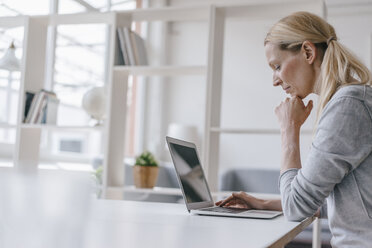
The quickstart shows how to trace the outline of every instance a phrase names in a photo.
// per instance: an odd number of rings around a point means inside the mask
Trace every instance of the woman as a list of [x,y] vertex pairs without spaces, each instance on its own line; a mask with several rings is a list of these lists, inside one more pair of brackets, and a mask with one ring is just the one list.
[[[278,210],[282,210],[288,220],[298,221],[315,214],[325,216],[327,211],[321,211],[323,203],[327,200],[327,209],[331,232],[333,237],[331,242],[334,247],[370,247],[372,242],[372,97],[371,76],[367,68],[338,41],[334,28],[320,17],[306,12],[298,12],[282,19],[272,27],[265,40],[265,52],[269,65],[273,70],[273,85],[282,87],[290,96],[274,110],[280,123],[282,146],[281,171],[279,182],[281,200],[261,200],[242,192],[236,193],[224,200],[217,203],[218,206]],[[316,131],[311,150],[305,165],[301,166],[299,142],[300,128],[309,115],[313,106],[311,101],[305,106],[302,100],[312,92],[319,96],[318,118]]]

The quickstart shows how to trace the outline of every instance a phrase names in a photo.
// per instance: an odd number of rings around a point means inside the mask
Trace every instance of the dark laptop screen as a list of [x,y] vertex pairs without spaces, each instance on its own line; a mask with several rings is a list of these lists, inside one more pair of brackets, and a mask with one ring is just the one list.
[[172,143],[169,143],[175,167],[183,188],[187,203],[203,202],[208,201],[212,201],[210,196],[208,187],[203,172],[202,168],[195,149],[193,148],[180,145]]

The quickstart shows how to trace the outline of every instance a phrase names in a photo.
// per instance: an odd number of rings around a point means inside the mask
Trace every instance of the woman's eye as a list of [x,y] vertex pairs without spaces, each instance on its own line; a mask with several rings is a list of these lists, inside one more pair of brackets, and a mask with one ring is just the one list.
[[280,66],[278,65],[277,65],[273,68],[276,70],[280,70]]

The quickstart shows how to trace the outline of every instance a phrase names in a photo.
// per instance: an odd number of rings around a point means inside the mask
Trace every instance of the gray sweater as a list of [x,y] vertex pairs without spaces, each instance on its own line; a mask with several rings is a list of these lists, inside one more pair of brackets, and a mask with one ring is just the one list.
[[284,215],[289,220],[297,221],[313,215],[327,200],[328,217],[332,236],[331,243],[333,247],[371,247],[372,243],[372,120],[372,87],[366,86],[353,85],[339,89],[326,106],[320,119],[316,134],[313,141],[311,150],[306,163],[301,169],[290,169],[281,174],[279,181]]

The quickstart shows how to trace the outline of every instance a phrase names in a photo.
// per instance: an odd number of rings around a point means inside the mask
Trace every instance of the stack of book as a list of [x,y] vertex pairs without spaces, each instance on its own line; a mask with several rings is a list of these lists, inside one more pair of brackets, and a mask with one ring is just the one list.
[[57,113],[59,101],[55,93],[43,89],[36,93],[26,92],[26,98],[25,105],[24,118],[23,123],[37,124],[43,123],[46,124],[56,124],[57,117]]
[[147,54],[145,46],[145,42],[143,38],[142,38],[136,33],[132,31],[126,27],[121,27],[117,29],[119,43],[119,47],[121,51],[122,59],[124,65],[148,65]]

